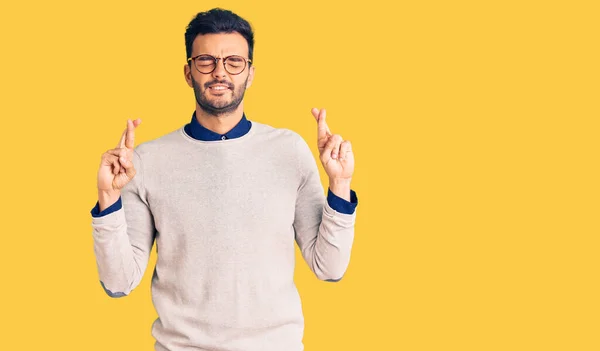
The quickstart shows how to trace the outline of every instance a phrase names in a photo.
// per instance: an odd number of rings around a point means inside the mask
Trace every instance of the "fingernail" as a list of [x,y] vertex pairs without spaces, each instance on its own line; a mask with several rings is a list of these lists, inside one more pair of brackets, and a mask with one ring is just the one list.
[[124,157],[120,157],[120,160],[124,163],[126,163],[126,159]]
[[336,159],[337,158],[337,154],[335,153],[333,153],[332,156],[332,158]]

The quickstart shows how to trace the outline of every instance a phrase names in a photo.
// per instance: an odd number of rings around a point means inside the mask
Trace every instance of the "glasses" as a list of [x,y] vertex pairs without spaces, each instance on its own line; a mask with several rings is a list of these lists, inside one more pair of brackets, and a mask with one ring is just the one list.
[[194,57],[188,58],[187,62],[192,61],[197,70],[201,73],[205,74],[209,74],[213,72],[216,68],[218,61],[222,59],[225,70],[230,74],[235,75],[242,73],[248,64],[252,61],[241,56],[235,55],[228,56],[223,58],[218,58],[211,55],[205,54],[201,54]]

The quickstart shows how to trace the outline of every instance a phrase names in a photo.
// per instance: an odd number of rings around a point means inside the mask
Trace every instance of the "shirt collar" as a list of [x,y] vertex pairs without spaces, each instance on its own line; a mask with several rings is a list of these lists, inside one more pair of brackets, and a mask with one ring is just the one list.
[[249,131],[251,127],[251,123],[246,117],[244,113],[239,123],[228,132],[224,134],[220,134],[212,131],[206,128],[199,123],[196,117],[196,113],[194,110],[191,120],[189,124],[185,125],[184,129],[186,133],[195,139],[203,141],[213,141],[231,139],[238,138],[244,135]]

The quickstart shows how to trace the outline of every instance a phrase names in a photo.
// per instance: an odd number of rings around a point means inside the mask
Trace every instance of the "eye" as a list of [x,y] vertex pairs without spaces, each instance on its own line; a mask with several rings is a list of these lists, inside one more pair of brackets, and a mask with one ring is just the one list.
[[235,67],[243,66],[245,64],[245,60],[241,57],[237,56],[232,56],[227,59],[227,63],[232,66]]
[[208,66],[209,65],[214,64],[214,60],[212,57],[208,56],[201,56],[196,59],[197,64],[204,66]]

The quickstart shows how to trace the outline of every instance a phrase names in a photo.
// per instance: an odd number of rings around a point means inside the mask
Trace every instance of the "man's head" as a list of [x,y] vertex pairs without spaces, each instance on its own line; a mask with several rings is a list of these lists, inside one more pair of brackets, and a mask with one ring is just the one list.
[[245,90],[252,82],[254,75],[253,57],[254,37],[251,26],[247,21],[230,11],[219,9],[213,9],[209,11],[198,13],[188,26],[185,34],[186,52],[188,61],[184,68],[185,77],[189,86],[194,88],[196,100],[201,109],[210,114],[218,116],[236,111],[243,100]]

